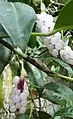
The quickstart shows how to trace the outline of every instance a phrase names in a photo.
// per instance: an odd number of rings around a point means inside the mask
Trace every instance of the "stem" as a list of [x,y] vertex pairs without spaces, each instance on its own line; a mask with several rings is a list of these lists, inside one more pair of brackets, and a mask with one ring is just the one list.
[[33,65],[39,69],[47,74],[48,76],[59,77],[63,79],[67,80],[71,82],[73,82],[73,78],[69,77],[56,73],[52,72],[44,63],[40,63],[32,58],[31,57],[27,57],[29,56],[25,54],[21,51],[20,51],[16,48],[7,42],[1,39],[0,40],[1,45],[2,44],[9,49],[15,53],[19,56]]
[[35,103],[34,98],[32,95],[31,90],[31,85],[30,88],[28,84],[28,89],[31,97],[32,103],[33,103],[36,114],[37,118],[39,119],[39,117],[38,112],[37,112]]
[[[47,36],[50,36],[56,33],[58,31],[54,30],[48,33],[35,32],[32,32],[31,35],[34,36],[45,36],[43,37]],[[8,38],[9,37],[8,34],[0,34],[0,38]]]
[[58,31],[54,30],[48,33],[35,32],[31,32],[33,33],[30,35],[35,36],[44,36],[44,37],[46,36],[50,36],[56,33]]
[[66,80],[70,82],[73,82],[73,78],[65,76],[66,75],[57,74],[59,73],[53,73],[55,74],[50,74],[50,76],[57,77],[59,77]]

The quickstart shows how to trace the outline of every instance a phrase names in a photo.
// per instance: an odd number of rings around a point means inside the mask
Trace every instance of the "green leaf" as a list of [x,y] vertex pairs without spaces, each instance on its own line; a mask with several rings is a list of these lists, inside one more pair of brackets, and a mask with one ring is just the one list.
[[[43,77],[43,75],[41,71],[37,68],[30,64],[26,62],[24,62],[24,68],[25,68],[28,75],[30,81],[33,87],[37,88],[42,88],[44,84]],[[41,89],[39,89],[39,90],[40,90]]]
[[6,32],[0,23],[0,38],[3,37],[1,38],[6,37],[8,36]]
[[14,45],[20,47],[24,52],[24,48],[25,49],[27,44],[29,40],[30,34],[31,36],[32,29],[36,19],[36,15],[35,12],[32,7],[29,6],[25,4],[17,2],[18,3],[11,3],[6,1],[0,0],[0,22],[3,27],[12,40],[14,44]]
[[51,115],[46,113],[47,112],[41,111],[37,111],[37,112],[39,116],[39,118],[37,116],[35,111],[32,112],[31,117],[30,115],[30,111],[28,109],[25,113],[19,116],[18,115],[16,119],[47,119],[51,119],[52,116]]
[[71,66],[67,64],[63,61],[62,60],[53,58],[53,60],[60,64],[62,67],[68,71],[69,76],[73,76],[73,71],[71,67],[69,67]]
[[[51,119],[52,116],[49,114],[43,111],[38,111],[39,119]],[[36,114],[35,116],[35,111],[34,114],[33,114],[35,118],[36,119],[37,119]]]
[[64,6],[60,13],[58,17],[55,25],[54,30],[54,31],[58,32],[57,31],[69,29],[73,29],[73,12],[72,14],[73,8],[73,0],[69,0]]
[[27,4],[29,1],[30,0],[7,0],[10,2],[22,2]]
[[28,45],[30,48],[34,48],[36,44],[36,36],[31,36],[29,40]]
[[51,82],[52,83],[47,83],[43,86],[44,90],[42,96],[43,98],[47,98],[46,99],[51,101],[57,104],[64,105],[73,105],[73,91],[71,89],[64,85],[59,83]]
[[57,116],[69,117],[73,118],[73,107],[66,107],[58,111],[54,114],[54,117]]
[[8,63],[10,61],[11,57],[12,54],[10,50],[1,44],[0,45],[0,74],[1,74],[4,68]]

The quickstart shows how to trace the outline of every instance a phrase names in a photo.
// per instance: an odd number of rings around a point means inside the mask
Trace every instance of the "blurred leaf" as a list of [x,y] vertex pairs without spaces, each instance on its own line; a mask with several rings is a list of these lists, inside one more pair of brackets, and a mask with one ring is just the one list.
[[27,111],[25,113],[20,115],[15,118],[18,119],[35,119],[33,116],[32,114],[30,118],[29,115],[30,117],[30,113],[31,112]]
[[60,64],[62,67],[68,71],[69,76],[73,76],[73,71],[71,67],[69,67],[71,66],[67,64],[63,61],[62,60],[53,58],[53,60]]
[[10,50],[1,44],[0,45],[0,74],[1,74],[4,68],[8,63],[10,61],[11,57],[12,54]]
[[39,118],[37,116],[35,111],[32,112],[31,116],[30,118],[30,113],[28,109],[25,113],[19,116],[18,115],[16,119],[52,119],[50,118],[53,117],[45,112],[41,111],[37,111],[37,112],[39,116]]
[[69,0],[64,6],[59,15],[56,22],[54,29],[56,32],[61,30],[72,29],[73,29],[73,13],[72,15],[73,7],[73,0]]
[[8,36],[6,32],[0,23],[0,37],[4,37]]
[[54,117],[57,116],[69,117],[73,118],[73,107],[66,107],[58,111],[54,114]]
[[24,62],[24,67],[28,75],[30,81],[33,87],[38,88],[39,88],[39,91],[41,91],[41,89],[43,86],[44,85],[43,76],[42,72],[37,68],[30,64],[26,62]]
[[13,41],[14,45],[20,47],[24,52],[24,48],[25,49],[27,44],[29,40],[30,34],[31,36],[32,29],[36,19],[36,15],[35,12],[32,7],[29,6],[25,4],[17,2],[18,3],[10,3],[4,0],[0,0],[0,22],[3,27],[7,33],[11,38]]
[[52,83],[47,83],[43,86],[44,90],[42,96],[44,98],[53,102],[57,104],[64,105],[71,105],[72,107],[73,103],[73,91],[71,89],[64,85],[59,83],[51,82]]
[[3,75],[1,75],[0,78],[0,108],[4,107],[3,106],[4,97],[3,88]]
[[12,77],[16,76],[20,76],[21,72],[20,66],[18,62],[16,61],[14,62],[10,62],[9,66],[10,66]]

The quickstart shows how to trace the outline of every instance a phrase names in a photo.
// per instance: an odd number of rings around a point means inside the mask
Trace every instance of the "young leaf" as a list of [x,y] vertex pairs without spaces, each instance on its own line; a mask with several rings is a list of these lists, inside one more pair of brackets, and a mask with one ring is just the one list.
[[11,38],[13,41],[14,45],[20,47],[24,52],[24,48],[25,49],[27,44],[29,40],[30,34],[31,36],[32,29],[36,19],[36,15],[35,12],[32,7],[29,6],[25,4],[17,2],[18,3],[13,3],[1,0],[0,1],[0,22],[3,27],[7,33]]
[[73,91],[71,89],[64,85],[59,83],[51,82],[52,83],[47,83],[43,86],[44,90],[42,97],[43,97],[53,102],[61,105],[61,104],[64,105],[73,105]]
[[54,114],[54,117],[57,116],[69,117],[73,118],[73,107],[66,107],[58,111]]
[[73,29],[73,13],[72,15],[73,7],[73,0],[69,0],[64,6],[59,15],[56,22],[54,29],[56,32],[61,30],[72,29]]
[[62,60],[53,58],[53,60],[60,64],[63,68],[67,70],[69,75],[72,76],[73,76],[73,71],[71,67],[69,67],[71,66],[67,64],[63,61]]

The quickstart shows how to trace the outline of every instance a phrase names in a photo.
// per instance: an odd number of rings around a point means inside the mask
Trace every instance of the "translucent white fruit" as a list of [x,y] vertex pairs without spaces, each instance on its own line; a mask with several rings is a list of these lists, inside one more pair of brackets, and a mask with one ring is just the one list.
[[54,49],[52,52],[52,55],[55,57],[59,56],[58,55],[58,50]]
[[16,117],[15,113],[10,113],[11,117],[15,118]]
[[41,32],[44,33],[48,33],[49,30],[47,26],[42,26],[41,28]]
[[37,21],[36,29],[37,31],[41,31],[41,28],[43,24],[41,21]]
[[17,85],[20,79],[19,76],[15,76],[13,80],[13,82],[16,86]]
[[64,50],[60,50],[60,55],[64,55]]
[[25,93],[21,93],[20,96],[20,100],[24,101],[25,100],[27,99],[27,94]]
[[37,14],[37,18],[42,21],[46,21],[46,24],[45,25],[49,26],[51,23],[52,25],[53,19],[52,15],[47,14],[46,12],[42,12],[41,14]]
[[70,52],[71,51],[71,47],[69,46],[65,46],[64,49],[64,51]]
[[50,54],[54,48],[54,45],[50,44],[48,47]]
[[54,29],[55,23],[53,22],[50,27],[50,31],[52,31]]
[[26,89],[22,92],[27,95],[26,96],[27,98],[29,96],[29,92],[28,89]]
[[13,105],[11,106],[10,107],[10,112],[15,112],[16,111],[16,107],[17,106]]
[[54,33],[54,37],[60,39],[61,39],[61,35],[58,31],[55,35]]
[[[42,14],[37,14],[38,21],[39,21],[44,24],[42,26],[44,25],[45,26],[49,29],[49,32],[52,28],[53,30],[54,24],[52,15],[50,15],[44,12],[40,13]],[[39,27],[39,26],[38,25],[38,27]],[[50,30],[50,28],[51,28],[51,29]]]
[[24,90],[28,90],[28,87],[26,81],[24,84]]
[[42,21],[45,21],[45,16],[46,16],[45,12],[40,13],[42,14],[37,14],[37,18]]
[[51,39],[51,44],[56,45],[58,43],[59,39],[54,37]]
[[16,103],[16,107],[17,109],[21,108],[21,103]]
[[50,44],[50,39],[45,38],[44,40],[44,44],[47,48]]
[[20,102],[20,96],[18,95],[14,95],[12,96],[12,100],[15,104],[16,103]]
[[23,100],[20,102],[22,107],[23,105],[25,107],[27,104],[27,100]]
[[53,37],[54,36],[50,36],[46,37],[46,39],[50,41]]
[[15,95],[19,95],[20,94],[20,90],[19,89],[18,90],[16,86],[13,90],[13,92]]
[[9,106],[15,105],[14,104],[14,103],[11,99],[9,102]]
[[70,58],[73,59],[73,51],[71,49],[70,54]]
[[65,61],[67,61],[71,58],[70,57],[67,53],[64,57]]
[[26,109],[26,107],[21,107],[19,110],[19,112],[20,114],[25,113]]
[[62,40],[59,40],[59,41],[55,46],[56,49],[59,50],[63,49],[64,48],[64,44]]

